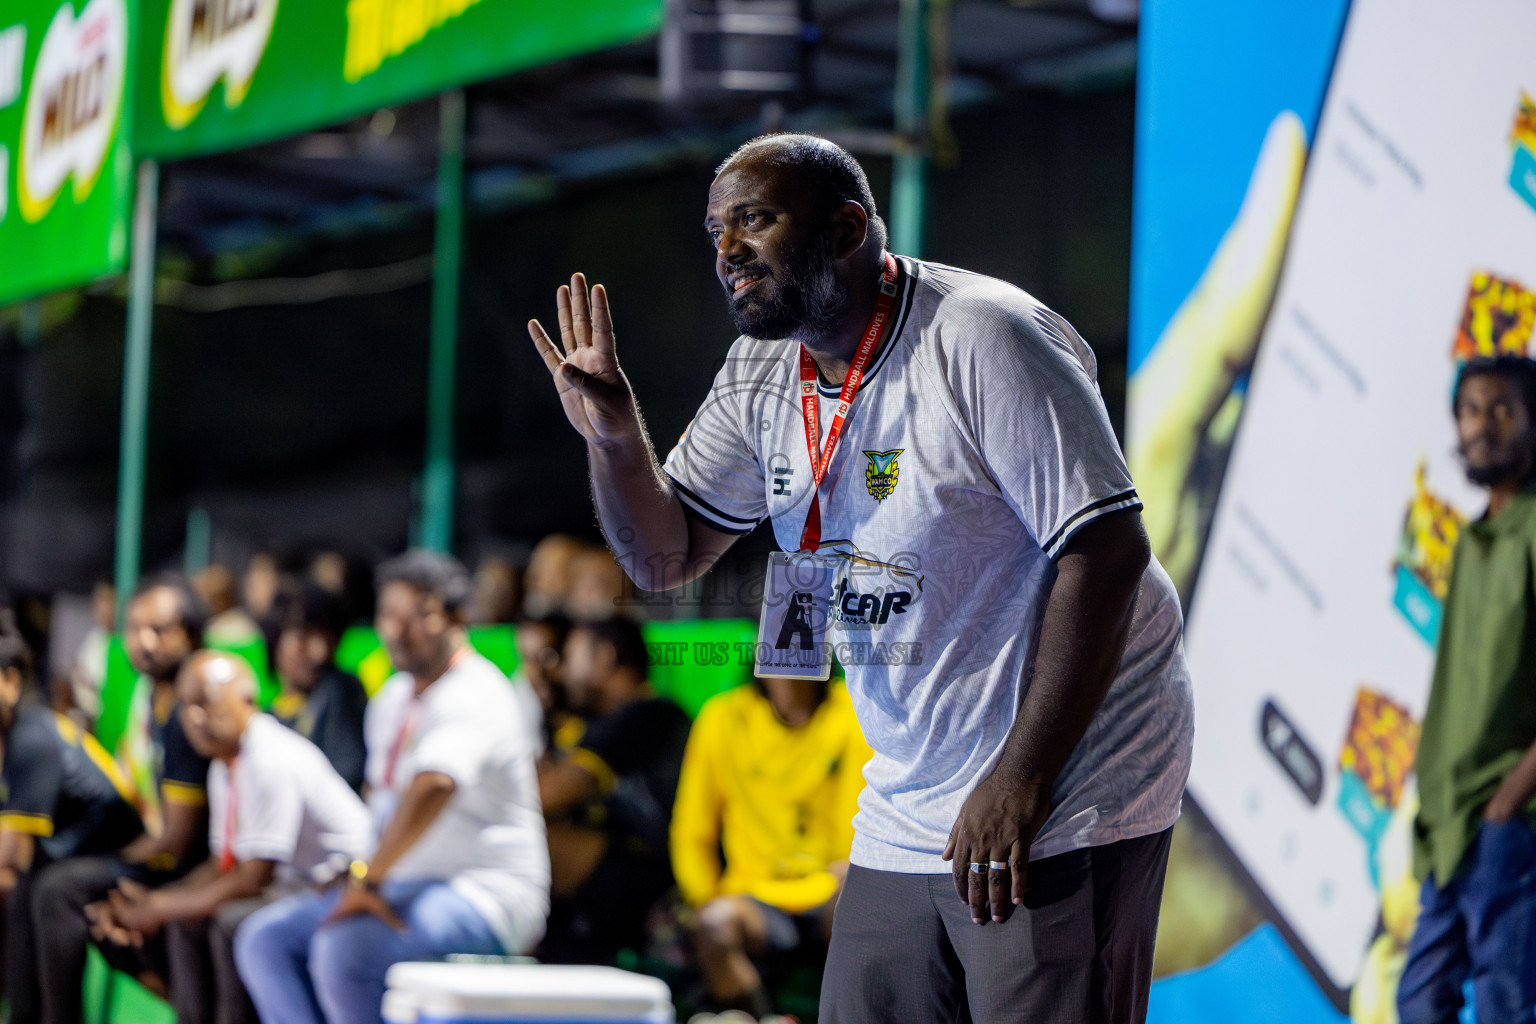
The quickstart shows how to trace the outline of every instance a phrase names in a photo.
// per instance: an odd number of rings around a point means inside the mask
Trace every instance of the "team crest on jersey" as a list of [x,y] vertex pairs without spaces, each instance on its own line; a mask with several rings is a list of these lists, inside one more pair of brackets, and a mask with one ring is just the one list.
[[866,485],[869,492],[877,501],[882,501],[891,495],[898,481],[899,471],[897,460],[905,449],[897,449],[885,452],[863,451],[870,461],[865,472]]

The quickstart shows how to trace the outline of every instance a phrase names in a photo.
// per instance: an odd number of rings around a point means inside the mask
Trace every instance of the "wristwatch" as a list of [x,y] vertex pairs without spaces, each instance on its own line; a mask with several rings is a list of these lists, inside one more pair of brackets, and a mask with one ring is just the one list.
[[368,892],[376,892],[378,888],[377,882],[369,878],[369,863],[361,859],[354,859],[349,863],[347,884],[350,889]]

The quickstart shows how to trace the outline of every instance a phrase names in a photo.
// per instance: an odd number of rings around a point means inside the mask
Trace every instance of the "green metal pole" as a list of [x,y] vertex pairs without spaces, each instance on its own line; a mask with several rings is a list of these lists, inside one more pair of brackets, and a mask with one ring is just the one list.
[[454,446],[454,409],[459,287],[462,252],[465,98],[462,89],[443,93],[440,104],[440,147],[433,293],[432,297],[426,462],[423,480],[422,546],[445,553],[451,549],[455,485]]
[[190,578],[208,568],[211,562],[212,539],[210,515],[204,506],[198,505],[190,508],[187,513],[184,552],[184,572]]
[[931,0],[901,0],[898,25],[898,61],[895,106],[898,147],[893,162],[891,213],[891,246],[894,251],[916,258],[922,255],[927,198],[927,121],[931,88],[929,41],[929,23]]
[[130,269],[120,442],[120,465],[114,579],[118,595],[117,612],[119,630],[124,624],[128,596],[136,585],[140,572],[145,475],[158,198],[158,166],[154,160],[144,160],[138,166]]

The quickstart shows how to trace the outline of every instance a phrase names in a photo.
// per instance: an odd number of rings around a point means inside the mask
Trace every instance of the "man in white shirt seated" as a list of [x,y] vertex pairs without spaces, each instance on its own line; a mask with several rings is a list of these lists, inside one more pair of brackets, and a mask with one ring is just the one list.
[[153,891],[128,879],[90,912],[98,935],[137,946],[163,929],[171,998],[180,1024],[255,1024],[256,1017],[234,967],[233,942],[237,926],[269,901],[345,872],[349,863],[365,853],[372,839],[368,810],[315,745],[256,709],[257,682],[249,666],[240,657],[204,650],[189,658],[178,679],[181,724],[193,749],[211,759],[208,780],[210,858],[179,882]]
[[379,839],[371,861],[354,863],[344,890],[296,896],[257,912],[241,930],[236,943],[236,963],[263,1020],[293,1024],[361,1024],[380,1020],[386,970],[395,962],[454,954],[521,954],[531,950],[543,934],[549,903],[549,864],[530,733],[509,680],[467,645],[461,612],[470,592],[470,578],[460,563],[445,555],[415,550],[379,566],[376,628],[398,672],[371,701],[365,721],[369,799]]

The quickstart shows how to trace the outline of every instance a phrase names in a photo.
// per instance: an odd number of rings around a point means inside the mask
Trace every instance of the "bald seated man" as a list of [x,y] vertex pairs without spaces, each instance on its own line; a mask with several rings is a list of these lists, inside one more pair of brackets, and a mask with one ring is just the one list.
[[793,664],[791,650],[837,654],[873,757],[866,767],[845,887],[837,905],[819,1016],[823,1024],[938,1024],[968,1018],[978,1024],[1133,1024],[1145,1015],[1163,871],[1190,761],[1194,722],[1177,595],[1149,550],[1138,499],[1097,386],[1094,352],[1064,318],[1010,283],[890,253],[865,172],[850,154],[823,138],[786,133],[749,141],[722,163],[709,189],[702,227],[737,338],[693,421],[664,463],[658,461],[618,358],[607,292],[578,274],[557,293],[558,344],[536,320],[528,325],[570,422],[586,441],[594,500],[610,547],[643,590],[687,585],[765,519],[794,562],[777,561],[765,589],[762,675]]
[[194,749],[211,760],[208,782],[211,857],[180,881],[154,891],[125,878],[95,914],[98,935],[139,945],[163,932],[169,971],[169,992],[180,1024],[256,1024],[257,1016],[240,981],[233,958],[233,937],[242,920],[269,901],[341,875],[352,861],[366,855],[371,837],[371,819],[362,801],[314,744],[256,708],[257,681],[246,661],[226,653],[204,650],[189,658],[177,681],[181,723]]

